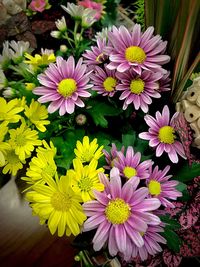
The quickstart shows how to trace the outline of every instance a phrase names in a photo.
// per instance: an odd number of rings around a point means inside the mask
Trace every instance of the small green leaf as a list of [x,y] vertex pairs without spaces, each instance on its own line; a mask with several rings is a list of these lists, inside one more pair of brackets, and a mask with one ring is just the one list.
[[127,148],[129,146],[134,146],[136,141],[136,134],[133,130],[132,134],[123,134],[122,137],[122,144]]
[[165,229],[165,232],[161,233],[161,234],[167,241],[167,246],[176,253],[178,253],[180,251],[180,247],[182,242],[178,235],[173,231],[168,229]]
[[187,189],[187,185],[181,182],[179,182],[179,183],[176,187],[177,190],[181,192],[182,192]]
[[174,219],[170,218],[170,216],[168,215],[163,215],[161,216],[160,217],[161,221],[166,224],[165,229],[170,230],[177,230],[181,228],[180,224]]
[[195,162],[190,166],[188,164],[181,167],[178,172],[174,174],[174,180],[177,180],[182,182],[186,182],[190,181],[196,177],[199,176],[200,172],[200,164]]

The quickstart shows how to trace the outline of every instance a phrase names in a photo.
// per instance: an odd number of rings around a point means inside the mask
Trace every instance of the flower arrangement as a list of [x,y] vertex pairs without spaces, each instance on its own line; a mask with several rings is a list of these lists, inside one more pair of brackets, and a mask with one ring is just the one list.
[[[144,25],[144,1],[135,2],[135,20],[140,22],[127,26],[131,19],[120,10],[123,23],[114,15],[119,6],[118,0],[96,1],[85,0],[75,3],[67,3],[60,6],[63,16],[54,22],[56,28],[49,34],[59,43],[59,48],[43,49],[34,51],[26,41],[4,41],[0,60],[0,165],[3,175],[19,175],[26,185],[24,190],[26,199],[30,204],[34,216],[38,216],[41,224],[46,224],[52,234],[74,236],[74,245],[80,247],[80,253],[74,258],[82,266],[158,266],[163,261],[168,266],[178,266],[183,256],[192,256],[187,250],[192,246],[188,240],[184,239],[184,230],[191,231],[185,235],[191,237],[197,220],[189,228],[186,212],[199,214],[199,177],[200,169],[198,152],[198,133],[193,137],[185,112],[185,97],[199,107],[199,102],[186,92],[179,98],[181,91],[189,80],[190,74],[198,69],[198,54],[188,72],[183,76],[182,69],[178,67],[181,61],[186,65],[187,61],[183,55],[175,56],[173,50],[170,55],[169,43],[158,34],[158,29],[147,25],[152,21],[153,13],[149,2],[145,0],[146,10],[146,25]],[[31,1],[27,9],[35,14],[51,7],[48,1]],[[199,74],[194,79],[194,85],[199,86]],[[130,14],[131,5],[122,9]],[[197,142],[197,148],[191,147],[191,142]],[[193,255],[198,257],[199,245]],[[103,259],[102,265],[98,261],[99,254]],[[109,10],[111,4],[115,7],[114,11]],[[170,58],[172,63],[177,59],[174,70]],[[173,102],[177,103],[177,112]]]

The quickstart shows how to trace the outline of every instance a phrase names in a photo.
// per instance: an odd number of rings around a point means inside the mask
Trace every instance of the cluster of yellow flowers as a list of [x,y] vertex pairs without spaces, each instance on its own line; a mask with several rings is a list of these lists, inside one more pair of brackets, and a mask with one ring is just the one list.
[[0,167],[3,167],[3,174],[9,173],[16,176],[18,170],[23,168],[23,164],[26,164],[26,159],[30,157],[35,148],[36,147],[41,145],[42,143],[38,136],[38,130],[42,132],[46,131],[45,125],[48,125],[50,123],[47,119],[48,117],[48,113],[45,106],[42,105],[36,101],[32,100],[31,104],[28,106],[24,97],[21,99],[16,98],[8,102],[2,97],[0,97],[0,105],[1,109],[0,116]]
[[102,191],[104,190],[104,185],[99,181],[98,173],[103,172],[103,168],[97,169],[98,160],[103,154],[102,152],[103,146],[99,147],[96,138],[90,144],[88,136],[84,136],[83,142],[77,141],[76,147],[74,150],[76,157],[73,161],[73,169],[68,169],[65,176],[59,177],[54,159],[56,154],[56,150],[51,141],[50,146],[43,140],[43,147],[41,146],[36,149],[37,155],[31,159],[26,175],[23,179],[30,185],[29,190],[26,194],[26,198],[29,202],[33,210],[33,215],[39,216],[41,225],[48,221],[48,226],[51,233],[54,234],[58,229],[58,236],[62,236],[65,234],[68,236],[72,234],[76,236],[80,233],[81,226],[86,219],[81,203],[94,199],[93,190]]

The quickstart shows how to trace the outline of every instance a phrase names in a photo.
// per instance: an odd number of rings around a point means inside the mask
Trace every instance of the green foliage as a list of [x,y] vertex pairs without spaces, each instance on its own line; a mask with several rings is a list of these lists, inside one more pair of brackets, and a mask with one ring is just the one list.
[[106,15],[105,13],[104,17],[101,22],[103,27],[106,27],[111,26],[116,23],[115,22],[117,18],[117,6],[119,5],[120,1],[121,0],[107,0],[105,4],[105,9]]
[[196,177],[199,176],[200,172],[200,163],[193,162],[191,166],[190,166],[187,164],[184,165],[179,169],[178,170],[174,175],[173,179],[183,182],[187,182],[190,181]]
[[145,19],[144,12],[144,0],[137,0],[134,4],[134,5],[136,9],[135,13],[134,11],[135,17],[135,19],[137,23],[141,24],[143,31],[145,27],[145,21],[144,17]]

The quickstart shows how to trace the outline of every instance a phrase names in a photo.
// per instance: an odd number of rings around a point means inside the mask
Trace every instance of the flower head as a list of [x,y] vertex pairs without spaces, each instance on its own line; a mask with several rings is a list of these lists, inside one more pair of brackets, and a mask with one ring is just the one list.
[[21,107],[18,107],[18,99],[13,99],[10,101],[6,102],[6,100],[2,97],[0,97],[0,108],[1,106],[0,113],[0,122],[3,121],[7,121],[9,123],[15,123],[19,121],[21,117],[22,116],[18,114],[25,108]]
[[104,12],[103,11],[104,7],[102,3],[98,3],[94,1],[88,0],[82,0],[84,1],[80,1],[77,3],[85,8],[89,8],[92,9],[96,11],[95,18],[97,20],[101,19],[103,13],[106,13]]
[[94,85],[92,89],[92,90],[97,91],[98,94],[102,94],[103,96],[107,96],[111,97],[115,94],[117,85],[118,83],[118,79],[116,79],[115,70],[110,70],[106,68],[104,70],[101,68],[97,66],[96,65],[95,71],[94,73],[90,75],[91,80]]
[[2,69],[1,68],[0,66],[0,90],[6,87],[7,85],[7,79]]
[[66,21],[64,16],[61,16],[63,17],[59,20],[57,20],[55,21],[56,27],[57,27],[59,31],[65,32],[67,28]]
[[135,153],[132,147],[130,145],[127,149],[126,154],[125,156],[122,152],[118,152],[117,155],[117,160],[114,160],[113,162],[115,167],[116,167],[120,170],[120,174],[124,177],[128,179],[132,178],[133,177],[138,177],[141,179],[146,179],[149,175],[149,170],[150,166],[154,163],[150,160],[147,160],[140,163],[141,157],[141,153],[139,152]]
[[[88,231],[98,228],[93,239],[93,246],[96,251],[100,250],[107,241],[108,243],[108,249],[111,256],[116,255],[119,251],[123,254],[127,254],[128,246],[127,240],[131,246],[134,244],[138,247],[142,247],[144,245],[144,241],[140,233],[142,232],[146,232],[148,225],[158,225],[160,222],[159,218],[151,213],[152,210],[158,209],[160,205],[160,201],[155,199],[147,199],[148,189],[144,187],[136,190],[139,183],[139,178],[131,179],[129,180],[122,186],[118,168],[112,168],[110,175],[110,182],[104,174],[99,175],[101,180],[105,186],[105,190],[102,192],[93,191],[96,198],[97,199],[83,204],[84,211],[89,218],[85,221],[83,231]],[[130,251],[131,256],[132,251]]]
[[76,20],[81,20],[83,15],[84,9],[84,7],[80,5],[76,5],[73,3],[71,3],[67,2],[67,7],[63,5],[60,6],[63,8],[64,12],[65,11],[70,15]]
[[89,137],[88,136],[84,136],[82,144],[79,140],[78,140],[76,144],[76,149],[75,147],[74,152],[76,156],[76,158],[80,159],[82,163],[88,163],[92,161],[93,159],[98,160],[103,154],[102,149],[103,151],[103,146],[99,147],[97,143],[97,139],[95,138],[90,144],[89,139]]
[[101,168],[97,169],[97,162],[96,160],[92,160],[89,164],[90,165],[83,166],[82,162],[78,159],[73,159],[73,164],[74,170],[68,170],[67,173],[67,178],[71,181],[71,185],[74,192],[78,194],[82,197],[83,202],[85,202],[94,198],[93,190],[95,189],[99,191],[103,191],[104,190],[104,186],[100,181],[98,175],[98,173],[102,172],[104,170]]
[[54,54],[54,53],[49,54],[43,53],[42,55],[36,54],[33,56],[27,53],[25,53],[25,58],[27,58],[28,59],[23,61],[25,62],[23,63],[30,64],[33,69],[33,70],[37,70],[38,67],[42,67],[47,66],[51,63],[55,62],[56,58]]
[[110,69],[116,69],[120,72],[123,72],[131,68],[140,75],[143,68],[145,70],[150,70],[154,72],[160,71],[164,71],[161,66],[169,61],[169,56],[163,54],[166,48],[167,43],[162,41],[160,35],[153,36],[154,27],[150,27],[143,33],[141,33],[141,27],[139,24],[135,24],[131,32],[129,32],[125,26],[120,26],[118,30],[115,26],[114,26],[111,32],[108,33],[110,41],[112,45],[112,51],[110,57],[109,56],[111,63],[106,66]]
[[43,12],[45,10],[46,6],[46,0],[32,0],[28,7],[33,11],[39,12]]
[[56,174],[56,180],[46,174],[46,184],[36,184],[31,187],[32,191],[26,193],[26,199],[32,204],[30,204],[33,210],[33,215],[36,215],[40,217],[40,221],[43,225],[48,219],[48,227],[52,235],[58,230],[58,236],[62,236],[65,234],[68,236],[72,234],[75,236],[80,233],[80,228],[85,220],[86,218],[81,205],[81,198],[74,193],[71,188],[69,182],[68,178],[65,176],[61,176],[59,180]]
[[82,17],[81,24],[82,27],[87,29],[88,28],[92,26],[92,24],[93,24],[97,21],[95,17],[96,13],[96,11],[92,9],[88,8],[84,9]]
[[115,162],[118,161],[118,152],[120,152],[123,154],[124,154],[125,147],[123,146],[120,151],[118,151],[118,150],[115,144],[113,143],[112,142],[112,146],[109,154],[106,150],[103,150],[103,152],[105,156],[106,161],[108,165],[103,167],[106,169],[110,169],[114,167],[114,160]]
[[41,103],[45,103],[51,101],[50,105],[48,107],[48,112],[52,113],[59,109],[59,113],[62,117],[66,112],[70,114],[74,112],[75,106],[84,107],[84,103],[80,97],[89,97],[90,93],[86,90],[92,87],[92,84],[88,84],[89,80],[89,71],[86,75],[87,68],[86,65],[82,64],[82,59],[79,60],[76,66],[74,59],[71,55],[66,62],[62,57],[57,57],[56,64],[51,64],[46,70],[43,74],[38,75],[38,79],[42,86],[36,88],[33,93],[37,95],[43,95],[37,100]]
[[156,147],[156,156],[159,157],[163,154],[164,150],[167,153],[170,159],[173,163],[177,163],[178,162],[178,158],[177,154],[178,154],[182,157],[185,158],[185,153],[183,147],[183,145],[177,140],[176,139],[175,130],[173,126],[172,125],[173,120],[177,114],[176,112],[170,121],[170,114],[168,106],[164,106],[162,113],[161,114],[158,110],[156,113],[156,118],[153,117],[147,114],[144,118],[147,124],[150,128],[149,127],[149,132],[145,132],[138,134],[141,139],[149,140],[149,146],[154,147]]
[[158,80],[162,77],[162,73],[152,73],[148,71],[143,71],[139,77],[136,73],[135,73],[133,69],[130,70],[124,73],[119,73],[119,71],[116,75],[119,80],[121,82],[118,86],[117,84],[116,90],[123,91],[119,99],[121,100],[125,100],[124,102],[123,109],[125,110],[128,106],[128,105],[132,103],[137,111],[140,107],[141,108],[143,112],[147,113],[148,111],[148,107],[152,102],[152,97],[155,98],[159,98],[162,96],[155,90],[158,89]]
[[41,104],[33,99],[32,100],[30,106],[31,107],[25,106],[25,111],[24,113],[29,120],[34,124],[39,131],[43,132],[47,131],[46,130],[45,124],[46,125],[50,124],[50,121],[46,120],[48,117],[48,112],[45,106]]
[[163,206],[171,208],[174,208],[173,202],[172,204],[169,200],[169,199],[176,200],[177,198],[182,196],[182,193],[177,190],[176,187],[178,185],[178,181],[172,180],[168,180],[173,176],[171,175],[166,175],[170,168],[170,166],[166,166],[164,170],[162,171],[158,169],[157,165],[154,169],[150,168],[150,174],[147,180],[146,181],[147,186],[149,189],[149,193],[151,197],[158,198]]

